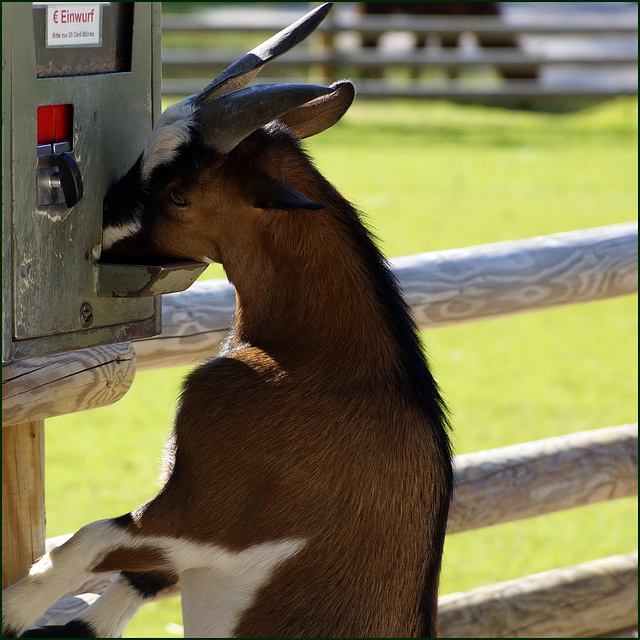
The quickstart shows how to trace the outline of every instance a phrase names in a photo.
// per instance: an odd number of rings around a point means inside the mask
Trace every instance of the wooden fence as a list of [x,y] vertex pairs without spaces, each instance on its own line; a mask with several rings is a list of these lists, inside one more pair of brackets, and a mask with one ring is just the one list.
[[[550,85],[539,80],[517,80],[460,82],[456,80],[416,79],[423,71],[435,70],[453,71],[490,68],[499,72],[538,69],[570,65],[594,70],[602,67],[632,69],[637,67],[637,48],[621,53],[556,54],[548,55],[515,48],[482,48],[472,55],[463,49],[440,49],[436,47],[390,52],[382,48],[368,49],[338,46],[339,36],[348,33],[362,39],[398,31],[421,38],[429,36],[451,38],[468,32],[489,40],[505,35],[583,37],[637,36],[637,20],[605,15],[597,21],[572,17],[571,21],[550,22],[542,20],[520,24],[509,24],[497,17],[349,16],[334,11],[311,38],[308,48],[302,46],[269,63],[269,70],[300,69],[315,81],[327,83],[343,76],[356,77],[358,95],[368,97],[449,98],[464,101],[521,102],[525,100],[584,99],[637,94],[637,81],[593,84],[567,83]],[[172,96],[196,93],[203,88],[203,78],[212,78],[243,54],[241,50],[223,50],[215,47],[215,34],[234,32],[274,33],[288,25],[289,16],[262,15],[258,21],[252,16],[209,13],[194,15],[164,15],[163,34],[211,33],[212,46],[207,48],[170,47],[165,44],[162,52],[163,72],[163,94]],[[408,68],[413,80],[385,79],[385,70]]]
[[[233,290],[225,281],[203,281],[184,292],[164,296],[162,334],[154,338],[12,363],[3,367],[3,584],[12,584],[45,549],[42,444],[44,418],[116,402],[131,385],[135,370],[191,364],[214,352],[228,331],[235,306]],[[608,298],[637,292],[637,223],[626,224],[399,258],[391,261],[420,327],[431,327]],[[600,429],[459,456],[455,460],[456,493],[448,526],[449,534],[637,494],[637,423]],[[629,553],[440,597],[441,630],[444,637],[614,637],[632,637],[628,629],[637,626],[637,553]],[[40,621],[59,624],[84,608],[102,592],[113,576],[102,576],[55,605]],[[67,537],[46,541],[51,549]]]

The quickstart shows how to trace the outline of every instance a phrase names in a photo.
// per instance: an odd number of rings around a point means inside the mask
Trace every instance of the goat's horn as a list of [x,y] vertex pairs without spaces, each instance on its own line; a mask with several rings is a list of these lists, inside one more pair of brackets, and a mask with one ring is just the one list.
[[259,128],[307,102],[332,92],[333,88],[316,85],[298,84],[268,84],[264,85],[256,85],[226,94],[202,106],[198,111],[200,131],[205,144],[221,153],[228,153],[244,139]]
[[307,37],[317,28],[332,8],[333,3],[329,2],[316,8],[294,23],[249,52],[228,67],[201,92],[193,97],[198,107],[225,94],[247,87],[249,83],[266,63],[278,57],[288,51]]

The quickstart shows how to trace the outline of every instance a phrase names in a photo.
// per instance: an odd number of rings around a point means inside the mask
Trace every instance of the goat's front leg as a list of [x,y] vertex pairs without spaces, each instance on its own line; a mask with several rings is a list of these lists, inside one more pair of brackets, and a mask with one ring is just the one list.
[[[143,535],[133,535],[127,525],[132,521],[129,515],[122,518],[97,521],[82,528],[64,544],[48,553],[34,564],[26,577],[3,591],[2,603],[3,615],[2,630],[5,637],[19,636],[47,609],[59,599],[80,586],[97,572],[120,570],[130,570],[136,573],[167,569],[163,565],[161,552],[148,544]],[[111,594],[106,602],[117,600],[116,594],[124,607],[126,585],[131,583],[125,575],[117,579]],[[130,591],[137,591],[134,586]],[[102,609],[98,606],[94,611]]]
[[96,601],[67,624],[33,628],[24,633],[19,637],[55,637],[114,638],[121,637],[128,623],[142,605],[153,600],[159,595],[174,595],[168,592],[177,584],[178,579],[176,574],[159,571],[149,572],[122,572]]

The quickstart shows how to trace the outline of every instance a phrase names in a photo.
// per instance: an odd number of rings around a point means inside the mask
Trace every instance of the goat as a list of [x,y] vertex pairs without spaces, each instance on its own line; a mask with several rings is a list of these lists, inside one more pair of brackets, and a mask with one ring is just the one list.
[[[346,80],[325,88],[312,85],[247,85],[263,65],[311,33],[331,8],[328,2],[225,69],[204,91],[167,109],[158,120],[138,161],[105,197],[102,260],[193,260],[222,263],[237,292],[237,314],[231,334],[220,354],[194,370],[185,381],[173,429],[165,450],[164,484],[156,497],[130,514],[89,524],[33,565],[28,575],[3,593],[3,633],[7,636],[117,637],[140,606],[180,585],[186,637],[409,637],[437,635],[437,590],[452,483],[447,411],[420,346],[416,328],[395,279],[355,210],[314,167],[298,141],[327,129],[342,117],[354,98],[354,86]],[[121,572],[98,600],[65,626],[27,629],[50,604],[96,573]]]

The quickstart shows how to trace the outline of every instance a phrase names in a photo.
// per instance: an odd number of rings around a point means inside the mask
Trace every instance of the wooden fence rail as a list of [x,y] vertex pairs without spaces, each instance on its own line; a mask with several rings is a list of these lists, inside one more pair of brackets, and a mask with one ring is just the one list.
[[[637,221],[611,226],[458,249],[439,251],[392,259],[391,265],[401,284],[415,318],[421,328],[437,327],[570,304],[593,301],[637,292],[638,250]],[[163,296],[163,331],[161,336],[135,342],[139,370],[191,364],[215,352],[226,337],[235,309],[235,290],[225,281],[200,281],[184,292]]]
[[457,456],[454,461],[456,489],[447,527],[448,534],[475,529],[618,498],[633,496],[638,494],[638,427],[636,423],[587,431]]
[[[330,14],[318,28],[317,33],[334,35],[347,31],[353,31],[368,35],[379,35],[392,31],[404,31],[422,35],[434,34],[453,36],[466,31],[480,35],[501,35],[505,34],[594,36],[633,35],[638,31],[637,19],[632,21],[625,17],[604,16],[596,22],[579,17],[549,21],[531,21],[512,24],[499,18],[488,16],[416,16],[390,15],[382,17],[372,16],[339,16]],[[181,32],[266,32],[279,31],[290,24],[290,15],[263,14],[258,21],[252,13],[239,13],[233,16],[227,14],[201,13],[186,15],[163,14],[162,33]]]
[[[601,53],[577,55],[557,54],[547,55],[510,48],[482,48],[472,55],[460,49],[440,50],[432,47],[391,53],[381,49],[337,48],[336,36],[350,32],[366,39],[392,32],[412,33],[419,38],[430,36],[451,39],[463,33],[473,33],[486,43],[509,36],[539,36],[586,37],[637,36],[637,18],[605,16],[596,21],[574,16],[570,19],[512,24],[496,17],[422,16],[349,16],[338,13],[330,16],[319,28],[308,49],[300,49],[270,63],[271,70],[297,68],[307,70],[323,82],[342,76],[347,69],[349,74],[374,71],[376,75],[391,67],[403,66],[414,71],[437,68],[446,70],[490,67],[502,71],[529,70],[561,65],[618,68],[637,67],[637,51],[632,48],[626,53],[618,54]],[[434,81],[403,83],[365,80],[357,80],[358,95],[380,97],[449,98],[460,100],[509,101],[528,99],[583,98],[637,94],[637,81],[608,83],[549,86],[538,80],[506,80],[498,84],[466,86],[453,82]],[[235,60],[243,52],[214,49],[176,48],[165,45],[163,52],[163,94],[168,95],[185,95],[202,90],[202,80],[191,79],[203,72],[212,77]],[[234,15],[210,13],[182,16],[168,14],[163,17],[163,34],[181,33],[275,32],[288,25],[289,15],[263,14],[258,21],[254,15],[239,12]]]
[[[506,69],[525,66],[554,65],[583,65],[587,66],[636,65],[638,61],[637,56],[632,54],[582,55],[557,55],[553,57],[537,54],[512,53],[499,49],[486,49],[477,57],[467,57],[455,52],[438,50],[422,52],[387,52],[383,54],[367,51],[360,51],[353,53],[325,51],[293,52],[284,57],[276,59],[269,63],[270,70],[310,66],[316,64],[340,66],[355,66],[359,68],[371,68],[401,66],[429,68],[454,66],[462,68],[471,68],[489,66]],[[162,55],[163,68],[178,74],[193,72],[208,72],[213,67],[225,68],[236,60],[238,56],[236,52],[207,49],[170,49],[164,51]]]
[[[456,492],[449,519],[448,534],[637,494],[638,454],[638,423],[567,435],[490,450],[457,456],[454,462]],[[442,637],[559,637],[571,631],[572,637],[618,630],[637,624],[637,553],[623,555],[551,571],[465,592],[440,597]],[[78,613],[95,599],[95,594],[102,593],[117,574],[99,575],[52,607],[40,620],[39,624],[60,624]],[[69,536],[59,536],[47,541],[47,551],[65,542]],[[539,616],[542,609],[550,615]]]
[[[463,592],[441,596],[439,600],[439,612],[442,637],[461,638],[527,638],[614,637],[611,633],[635,627],[638,622],[638,558],[635,552],[552,570]],[[621,637],[634,637],[631,631]]]
[[[611,226],[458,249],[439,251],[393,259],[391,265],[402,286],[417,323],[423,328],[443,326],[570,304],[593,301],[637,292],[638,252],[637,221]],[[228,334],[235,310],[235,290],[226,280],[198,281],[187,291],[163,296],[163,331],[159,336],[129,343],[19,361],[3,366],[3,425],[54,416],[110,404],[120,398],[131,385],[135,371],[192,364],[215,353]]]
[[2,420],[4,425],[13,425],[111,404],[123,397],[132,384],[135,374],[135,352],[132,344],[128,342],[13,362],[2,366],[3,402]]

